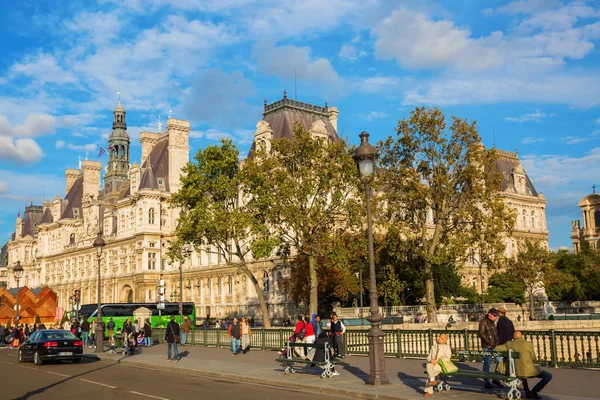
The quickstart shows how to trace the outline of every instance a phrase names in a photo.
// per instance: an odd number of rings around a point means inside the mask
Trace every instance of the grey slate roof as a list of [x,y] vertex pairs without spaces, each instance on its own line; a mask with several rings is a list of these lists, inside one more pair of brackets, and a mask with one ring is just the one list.
[[21,237],[23,238],[30,234],[31,237],[35,237],[37,233],[37,226],[41,222],[43,214],[43,207],[39,206],[30,205],[25,208],[24,214],[22,218],[22,228]]
[[50,208],[46,208],[44,211],[40,224],[45,224],[52,223],[53,221],[53,216],[51,212]]
[[80,175],[75,181],[71,187],[65,198],[67,202],[66,207],[63,211],[60,219],[70,218],[74,218],[73,209],[75,206],[81,210],[82,203],[83,189],[83,175]]
[[[511,172],[520,165],[519,158],[505,157],[500,153],[495,163],[497,168],[502,174],[502,190],[505,191],[509,188],[513,186]],[[526,190],[528,195],[536,197],[538,193],[530,179],[526,173]]]
[[[273,131],[273,139],[286,138],[293,139],[293,127],[295,122],[300,123],[305,130],[309,131],[313,123],[318,120],[322,120],[328,133],[329,138],[333,141],[339,141],[337,133],[330,121],[327,112],[327,107],[322,107],[300,102],[284,97],[285,98],[269,105],[265,105],[265,111],[263,114],[263,120],[267,122]],[[252,158],[257,144],[253,143],[249,153],[247,157]]]
[[168,136],[166,135],[158,139],[158,140],[152,149],[146,161],[145,160],[141,168],[141,176],[139,189],[159,189],[157,178],[164,178],[165,184],[165,190],[169,191],[169,182],[168,184],[169,169]]

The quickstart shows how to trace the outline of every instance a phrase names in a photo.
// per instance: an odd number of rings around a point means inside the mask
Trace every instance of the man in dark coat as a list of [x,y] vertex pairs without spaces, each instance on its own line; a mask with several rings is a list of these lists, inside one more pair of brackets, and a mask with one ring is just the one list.
[[513,337],[515,330],[513,322],[506,316],[506,309],[502,307],[497,309],[499,316],[497,323],[498,345],[503,345],[509,341],[513,340]]
[[[492,307],[479,323],[479,337],[481,341],[482,351],[493,352],[495,347],[498,345],[498,335],[496,327],[494,323],[498,317],[498,311]],[[491,360],[491,356],[484,356],[483,368],[483,372],[490,372]],[[489,379],[484,379],[484,387],[488,389],[494,388]],[[503,387],[499,381],[494,380],[493,383],[499,387]],[[496,361],[501,362],[501,358]]]
[[[174,321],[174,316],[170,316],[170,321],[167,326],[165,334],[165,340],[168,345],[168,361],[179,361],[177,343],[180,333],[179,325]],[[171,349],[172,345],[174,348],[174,356],[175,357],[171,358]]]

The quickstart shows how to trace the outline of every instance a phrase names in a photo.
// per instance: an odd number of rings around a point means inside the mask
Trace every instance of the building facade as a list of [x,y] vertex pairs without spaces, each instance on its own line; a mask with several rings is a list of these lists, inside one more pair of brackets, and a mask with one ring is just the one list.
[[[506,249],[504,254],[508,257],[515,257],[523,243],[527,241],[538,243],[548,249],[548,232],[546,218],[546,199],[542,193],[538,193],[520,161],[518,153],[496,149],[497,158],[495,163],[497,170],[502,174],[502,197],[509,208],[513,209],[516,215],[515,224],[511,235],[507,235],[505,239]],[[490,276],[495,272],[494,268],[482,264],[481,259],[476,255],[473,261],[465,264],[461,272],[463,277],[463,284],[468,285],[477,290],[480,294],[487,289]]]
[[[119,102],[113,113],[114,119],[108,147],[109,158],[103,174],[101,162],[84,160],[78,169],[66,169],[65,174],[65,195],[56,197],[40,206],[29,205],[22,216],[17,216],[14,237],[7,243],[6,254],[9,287],[17,287],[10,270],[18,259],[25,270],[19,286],[38,287],[48,285],[57,293],[58,306],[67,309],[75,289],[80,290],[82,304],[96,303],[97,299],[97,281],[98,261],[92,244],[100,229],[106,242],[100,262],[102,282],[101,302],[157,302],[157,281],[162,274],[167,286],[165,299],[176,302],[183,289],[183,300],[196,303],[198,317],[222,318],[236,314],[260,315],[255,289],[247,277],[234,266],[228,265],[215,248],[194,250],[182,266],[183,288],[179,288],[179,263],[171,264],[166,254],[176,226],[179,210],[169,206],[170,196],[180,189],[180,171],[189,160],[188,136],[190,129],[189,122],[172,118],[168,119],[165,132],[141,132],[140,137],[142,155],[139,164],[130,160],[130,139],[127,133],[126,112]],[[282,137],[292,137],[294,122],[298,121],[313,135],[337,140],[337,108],[322,107],[290,100],[285,94],[283,99],[271,104],[265,102],[263,118],[256,126],[254,145]],[[259,281],[272,316],[278,319],[294,312],[295,306],[289,303],[283,287],[279,288],[278,281],[287,277],[287,269],[275,260],[254,260],[251,269]]]
[[578,203],[582,213],[582,220],[576,220],[572,221],[572,226],[571,237],[573,244],[573,249],[575,253],[579,252],[585,242],[593,249],[600,249],[600,196],[596,192],[596,187],[592,186],[593,191],[594,192],[586,196]]

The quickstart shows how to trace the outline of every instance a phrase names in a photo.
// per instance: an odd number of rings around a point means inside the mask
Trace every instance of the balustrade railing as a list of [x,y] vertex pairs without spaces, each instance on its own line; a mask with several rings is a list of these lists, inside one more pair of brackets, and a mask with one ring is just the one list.
[[[532,342],[539,361],[542,365],[556,366],[600,368],[600,332],[587,332],[557,331],[523,331],[525,339]],[[448,334],[448,342],[453,351],[462,350],[482,350],[477,330],[398,330],[385,330],[384,347],[385,355],[389,357],[405,358],[409,357],[420,358],[425,358],[438,335],[444,333]],[[251,344],[253,348],[265,350],[280,350],[293,333],[293,329],[285,328],[274,328],[270,329],[258,328],[252,330]],[[226,329],[207,329],[199,328],[191,331],[187,339],[187,344],[199,346],[218,347],[230,347],[230,339]],[[345,335],[346,354],[355,355],[365,355],[369,352],[367,330],[348,330]],[[152,340],[164,341],[165,328],[154,328],[152,332]]]

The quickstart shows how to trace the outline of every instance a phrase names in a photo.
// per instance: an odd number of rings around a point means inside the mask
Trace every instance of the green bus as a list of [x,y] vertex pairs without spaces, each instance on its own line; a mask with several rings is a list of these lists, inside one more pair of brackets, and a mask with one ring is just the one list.
[[[109,318],[112,318],[115,325],[115,332],[122,327],[127,318],[131,319],[132,324],[135,324],[133,313],[137,308],[144,307],[152,310],[151,323],[152,327],[166,326],[169,321],[171,316],[175,316],[175,320],[179,323],[179,303],[164,303],[164,309],[159,310],[156,303],[105,303],[101,305],[102,313],[102,319],[106,328]],[[89,305],[82,305],[79,312],[82,317],[87,318],[90,323],[96,318],[97,312],[97,305]],[[191,302],[183,302],[183,315],[189,317],[194,327],[196,323],[196,311],[195,304]],[[142,326],[144,321],[140,321]]]

